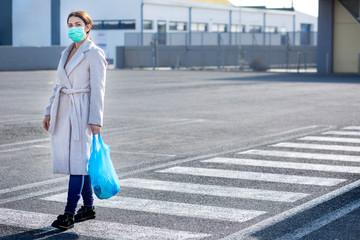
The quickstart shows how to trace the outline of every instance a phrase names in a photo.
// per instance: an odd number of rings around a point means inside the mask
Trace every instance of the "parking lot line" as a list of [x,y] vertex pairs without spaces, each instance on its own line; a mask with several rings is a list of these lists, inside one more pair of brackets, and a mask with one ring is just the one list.
[[0,150],[0,153],[3,153],[12,152],[25,150],[33,148],[50,148],[50,146],[40,145],[32,145],[28,146],[19,148],[15,148],[4,150]]
[[272,156],[277,157],[298,158],[309,159],[323,160],[344,161],[356,162],[360,162],[360,156],[348,155],[324,154],[320,153],[305,153],[303,152],[285,151],[261,150],[249,150],[247,151],[239,152],[238,154],[242,155],[246,154],[255,155]]
[[42,139],[38,139],[26,141],[22,141],[6,144],[2,144],[1,143],[0,148],[6,147],[10,147],[20,145],[24,145],[36,143],[50,141],[50,138],[44,138]]
[[183,167],[175,167],[162,170],[156,172],[188,175],[197,176],[202,176],[222,178],[237,179],[251,180],[267,182],[285,183],[292,184],[314,185],[319,186],[333,186],[346,181],[346,179],[328,178],[319,177],[303,176],[294,175],[286,174],[277,174],[261,172],[237,171],[232,170],[214,169],[205,168]]
[[[199,239],[211,236],[210,234],[198,233],[160,228],[151,227],[117,223],[94,220],[76,224],[75,228],[71,229],[66,232],[67,234],[72,233],[78,235],[98,238],[107,239],[137,240],[150,239],[187,240],[194,239]],[[33,212],[17,210],[14,209],[0,208],[0,224],[11,226],[16,226],[24,228],[44,230],[50,230],[50,224],[56,219],[56,215]]]
[[282,143],[278,143],[270,146],[277,147],[295,148],[306,149],[312,149],[323,150],[342,151],[347,151],[360,152],[360,147],[352,146],[335,145],[315,144],[300,143],[284,142],[280,142]]
[[111,150],[111,153],[127,154],[132,155],[142,155],[157,156],[170,157],[174,157],[177,155],[165,154],[153,153],[139,152],[135,152],[121,151],[117,151]]
[[146,179],[132,178],[120,180],[120,186],[134,188],[144,189],[148,189],[160,191],[179,192],[181,193],[198,194],[213,196],[227,197],[247,199],[263,200],[267,201],[282,202],[295,202],[305,197],[309,196],[309,194],[292,192],[278,191],[259,189],[241,188],[235,187],[231,187],[216,185],[209,185],[189,183],[181,182],[163,181]]
[[353,138],[345,137],[347,138],[335,137],[327,137],[311,136],[307,136],[305,137],[300,138],[297,140],[314,141],[331,142],[348,143],[360,143],[360,139],[358,138]]
[[[162,201],[150,199],[143,199],[137,198],[115,196],[108,200],[102,200],[94,199],[94,206],[118,209],[123,209],[127,210],[170,215],[177,216],[181,216],[216,220],[221,221],[244,222],[266,213],[267,212],[262,211],[220,207],[176,202]],[[62,193],[43,198],[41,200],[61,202],[67,203],[67,193]]]
[[322,133],[325,135],[336,135],[351,136],[360,136],[360,132],[352,131],[330,131]]
[[44,190],[37,191],[25,194],[23,194],[18,196],[6,198],[0,199],[0,204],[3,204],[7,203],[21,200],[26,199],[43,195],[50,193],[66,190],[67,188],[67,186],[62,186],[60,187],[52,188]]
[[0,190],[0,194],[3,194],[13,192],[15,191],[24,190],[28,189],[45,185],[49,184],[58,183],[64,181],[68,179],[68,177],[61,177],[59,178],[51,179],[43,181],[27,184],[14,187],[4,189]]
[[360,130],[360,126],[349,126],[347,127],[342,128],[345,130]]
[[296,162],[275,161],[263,160],[248,159],[230,158],[214,158],[202,161],[202,162],[211,163],[228,164],[232,165],[255,166],[263,167],[280,168],[303,170],[320,171],[327,172],[350,173],[360,174],[360,167],[346,166],[335,165],[321,164],[316,164]]

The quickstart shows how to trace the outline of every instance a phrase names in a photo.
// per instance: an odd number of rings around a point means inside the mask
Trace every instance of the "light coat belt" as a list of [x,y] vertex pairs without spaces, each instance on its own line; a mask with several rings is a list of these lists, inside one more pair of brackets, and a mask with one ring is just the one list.
[[56,127],[56,120],[59,106],[59,102],[61,93],[68,95],[71,103],[70,106],[70,114],[71,130],[71,134],[74,140],[79,140],[80,130],[80,106],[77,105],[74,96],[74,94],[86,93],[90,93],[90,88],[82,89],[71,89],[67,88],[64,86],[59,86],[57,89],[51,109],[50,122],[49,133],[54,134]]

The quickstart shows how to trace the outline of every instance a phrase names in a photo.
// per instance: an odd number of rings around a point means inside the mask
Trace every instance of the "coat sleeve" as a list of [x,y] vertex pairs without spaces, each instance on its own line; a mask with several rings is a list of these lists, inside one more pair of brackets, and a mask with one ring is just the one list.
[[91,90],[90,99],[90,103],[89,124],[103,126],[104,99],[105,92],[106,74],[106,69],[107,63],[105,59],[105,55],[103,49],[97,48],[92,51],[90,58],[90,86]]
[[57,90],[59,86],[59,81],[58,79],[54,87],[51,95],[49,99],[48,104],[45,109],[44,113],[45,117],[46,115],[50,115],[51,111],[51,107],[55,97]]

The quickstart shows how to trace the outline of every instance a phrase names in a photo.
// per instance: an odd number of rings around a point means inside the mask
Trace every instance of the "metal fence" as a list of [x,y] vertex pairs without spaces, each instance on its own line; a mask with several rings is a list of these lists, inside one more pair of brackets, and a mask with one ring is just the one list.
[[278,33],[180,33],[154,34],[129,33],[125,35],[125,47],[118,47],[117,54],[117,68],[130,67],[169,67],[173,68],[188,67],[201,67],[214,66],[219,69],[225,67],[250,68],[254,70],[264,70],[272,68],[297,69],[304,69],[316,67],[317,33],[295,33],[291,32],[282,34]]
[[274,33],[219,33],[197,32],[193,32],[189,33],[125,33],[125,46],[151,46],[155,44],[169,46],[197,46],[226,45],[232,46],[236,45],[279,46],[285,46],[289,45],[294,46],[317,46],[317,32],[296,32]]

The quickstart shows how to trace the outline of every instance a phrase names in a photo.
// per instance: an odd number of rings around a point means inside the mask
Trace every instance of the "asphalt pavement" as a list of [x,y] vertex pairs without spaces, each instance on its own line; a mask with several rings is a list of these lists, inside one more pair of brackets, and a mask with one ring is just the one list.
[[294,239],[317,240],[360,240],[360,148],[359,89],[360,77],[356,75],[339,75],[198,71],[163,71],[109,70],[107,76],[104,124],[102,131],[103,140],[111,146],[111,157],[120,180],[121,192],[110,200],[95,200],[97,219],[76,224],[74,230],[61,232],[49,226],[65,207],[68,176],[52,174],[50,140],[50,135],[42,129],[43,112],[56,79],[56,71],[0,72],[0,239],[218,239],[277,240]]

